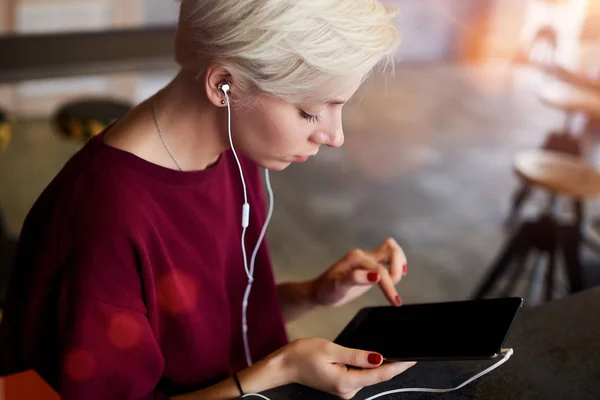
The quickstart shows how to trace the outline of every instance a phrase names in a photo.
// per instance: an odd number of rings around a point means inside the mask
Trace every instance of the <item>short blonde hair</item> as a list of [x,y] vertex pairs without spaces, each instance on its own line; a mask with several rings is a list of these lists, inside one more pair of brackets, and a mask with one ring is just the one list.
[[180,17],[176,42],[176,60],[184,66],[201,74],[209,62],[222,63],[232,75],[235,87],[242,92],[253,89],[295,104],[314,104],[328,100],[317,94],[319,90],[338,78],[361,76],[363,80],[378,64],[393,65],[393,54],[399,42],[399,32],[394,23],[395,11],[374,0],[181,0]]

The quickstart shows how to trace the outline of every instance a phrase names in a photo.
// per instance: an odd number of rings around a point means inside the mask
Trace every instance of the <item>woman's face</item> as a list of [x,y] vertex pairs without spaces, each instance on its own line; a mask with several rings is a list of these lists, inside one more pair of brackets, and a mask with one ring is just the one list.
[[257,98],[256,106],[249,109],[240,109],[232,108],[231,124],[234,146],[249,158],[262,167],[274,170],[283,170],[294,162],[305,162],[309,157],[317,154],[321,145],[332,147],[340,147],[344,141],[344,136],[342,128],[342,107],[352,96],[360,86],[361,80],[357,79],[345,85],[350,89],[325,104],[310,106],[298,106],[275,98],[264,96]]

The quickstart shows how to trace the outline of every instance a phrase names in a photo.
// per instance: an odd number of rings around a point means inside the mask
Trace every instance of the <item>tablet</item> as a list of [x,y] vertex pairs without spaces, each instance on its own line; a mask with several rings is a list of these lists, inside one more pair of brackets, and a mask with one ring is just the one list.
[[523,299],[518,297],[406,305],[399,307],[372,307],[362,309],[333,342],[345,347],[377,352],[390,361],[464,360],[483,359],[492,359],[499,355],[516,316],[523,303]]

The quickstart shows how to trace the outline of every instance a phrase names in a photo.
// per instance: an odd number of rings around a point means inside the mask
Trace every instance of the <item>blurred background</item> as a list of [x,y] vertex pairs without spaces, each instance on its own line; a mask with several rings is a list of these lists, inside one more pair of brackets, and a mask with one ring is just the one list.
[[[268,236],[278,281],[312,279],[353,248],[372,248],[391,235],[407,252],[409,273],[398,286],[405,303],[457,300],[505,294],[523,295],[529,307],[600,283],[600,237],[595,228],[600,217],[597,141],[600,131],[600,0],[385,0],[401,10],[397,21],[404,38],[397,55],[395,73],[374,74],[345,108],[346,143],[342,149],[325,149],[313,160],[272,175],[276,207]],[[0,208],[2,215],[0,266],[0,294],[2,298],[14,245],[27,212],[48,183],[83,144],[107,124],[168,83],[178,70],[172,59],[172,42],[178,11],[177,0],[0,0]],[[386,304],[378,288],[360,299],[337,310],[322,310],[289,326],[290,337],[315,336],[333,339],[361,307]],[[501,257],[518,261],[483,285],[492,270],[502,271],[502,265],[495,264]]]

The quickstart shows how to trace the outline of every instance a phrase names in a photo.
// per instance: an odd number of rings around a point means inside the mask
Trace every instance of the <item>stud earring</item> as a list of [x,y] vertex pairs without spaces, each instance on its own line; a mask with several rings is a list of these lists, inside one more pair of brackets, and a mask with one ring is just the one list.
[[225,100],[221,100],[221,104],[224,104],[222,105],[226,104],[226,101]]

